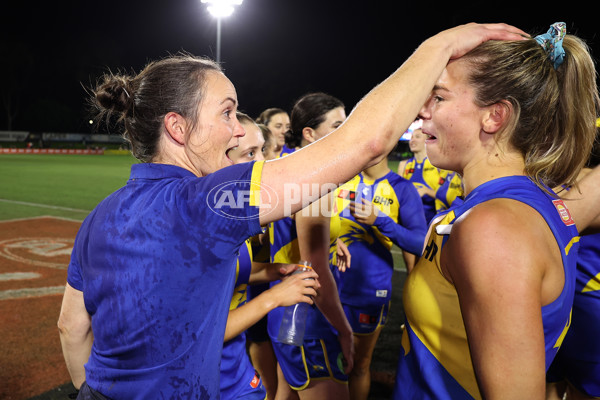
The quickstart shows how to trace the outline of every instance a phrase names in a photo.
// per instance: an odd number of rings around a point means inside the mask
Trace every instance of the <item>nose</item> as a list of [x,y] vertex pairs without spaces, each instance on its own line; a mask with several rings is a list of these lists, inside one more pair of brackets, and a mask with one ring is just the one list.
[[244,128],[243,127],[240,123],[237,119],[233,130],[233,137],[241,137],[245,136],[246,133]]
[[431,116],[430,106],[431,104],[432,96],[430,95],[422,106],[419,112],[418,117],[421,119],[429,119]]

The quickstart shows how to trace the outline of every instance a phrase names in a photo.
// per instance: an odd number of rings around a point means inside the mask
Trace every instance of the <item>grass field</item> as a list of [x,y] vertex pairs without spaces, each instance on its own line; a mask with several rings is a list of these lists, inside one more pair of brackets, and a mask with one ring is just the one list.
[[138,161],[128,155],[0,155],[0,164],[1,187],[0,196],[0,220],[48,215],[81,220],[106,196],[125,184],[129,176],[131,165]]

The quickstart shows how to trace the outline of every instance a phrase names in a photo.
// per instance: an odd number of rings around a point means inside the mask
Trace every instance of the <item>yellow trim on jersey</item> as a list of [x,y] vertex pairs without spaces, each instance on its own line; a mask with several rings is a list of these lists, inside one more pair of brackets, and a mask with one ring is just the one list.
[[565,248],[565,254],[568,255],[570,250],[574,244],[580,241],[580,237],[578,236],[576,236],[572,238]]
[[[229,311],[234,310],[242,304],[247,300],[247,283],[243,283],[235,287],[230,303]],[[250,238],[243,243],[247,246],[250,259],[252,261],[252,250]],[[237,282],[239,274],[239,256],[236,262],[236,269],[235,282]]]
[[296,238],[284,246],[280,248],[274,256],[272,262],[275,263],[297,263],[300,259],[300,254],[299,250],[298,239]]
[[259,161],[254,164],[251,176],[250,193],[250,206],[260,206],[260,193],[262,173],[263,168],[264,164],[264,161]]
[[556,342],[553,348],[560,348],[560,347],[571,324],[572,310],[572,308],[571,308],[568,320],[566,324]]
[[247,284],[241,284],[234,289],[234,292],[231,300],[229,309],[230,311],[234,310],[239,307],[242,303],[246,301],[247,288]]
[[599,273],[589,280],[582,291],[582,293],[593,291],[597,291],[600,290],[600,273]]

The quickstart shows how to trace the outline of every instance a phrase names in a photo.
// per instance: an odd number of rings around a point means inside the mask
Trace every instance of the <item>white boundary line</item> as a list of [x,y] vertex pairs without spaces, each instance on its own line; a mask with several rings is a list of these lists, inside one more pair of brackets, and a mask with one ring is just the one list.
[[20,201],[5,199],[0,198],[0,203],[5,203],[19,205],[35,207],[44,208],[63,211],[75,212],[86,213],[90,213],[92,210],[88,210],[73,208],[57,206],[45,204]]
[[65,289],[65,285],[60,286],[44,287],[34,288],[12,289],[8,290],[0,291],[0,300],[10,300],[23,298],[40,297],[51,295],[63,294]]
[[5,220],[0,220],[0,224],[3,223],[17,222],[22,221],[26,221],[40,219],[52,219],[65,220],[65,221],[81,223],[83,221],[80,219],[76,219],[64,217],[48,215],[42,215],[40,216],[27,217],[21,218],[17,218]]

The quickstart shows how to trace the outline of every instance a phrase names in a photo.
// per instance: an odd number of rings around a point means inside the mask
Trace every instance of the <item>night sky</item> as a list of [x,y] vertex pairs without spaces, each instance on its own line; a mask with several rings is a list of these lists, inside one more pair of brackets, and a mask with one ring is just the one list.
[[[311,0],[244,0],[231,17],[223,20],[221,59],[226,74],[236,86],[241,110],[255,117],[266,107],[279,107],[289,110],[297,98],[310,91],[325,91],[341,99],[349,112],[359,99],[400,65],[424,39],[444,29],[467,22],[509,22],[533,34],[544,33],[552,22],[565,21],[569,32],[584,38],[592,48],[597,64],[600,56],[600,34],[596,32],[599,16],[580,2],[566,2],[554,8],[546,2],[535,2],[543,9],[536,11],[523,7],[508,6],[506,2],[448,2],[438,5],[432,2]],[[2,111],[0,115],[0,130],[22,130],[36,132],[90,132],[84,91],[106,70],[137,72],[149,61],[182,51],[216,58],[216,22],[199,0],[92,0],[44,1],[6,1],[1,10],[0,43]]]

